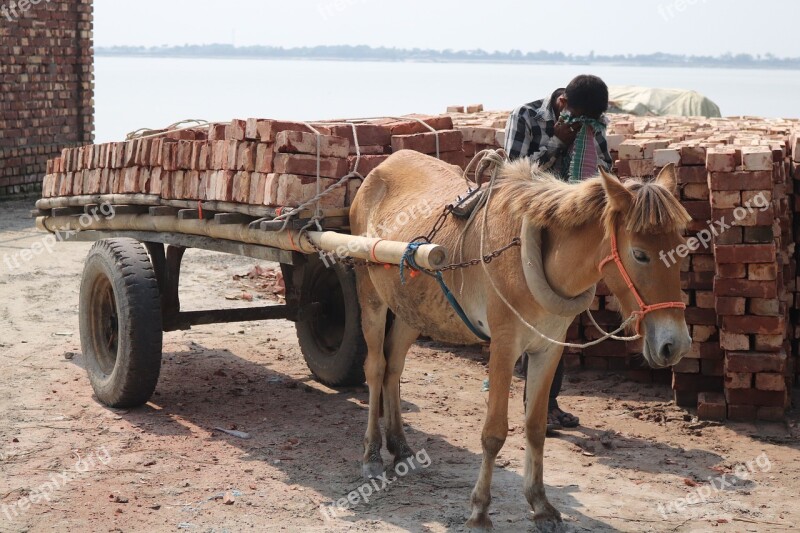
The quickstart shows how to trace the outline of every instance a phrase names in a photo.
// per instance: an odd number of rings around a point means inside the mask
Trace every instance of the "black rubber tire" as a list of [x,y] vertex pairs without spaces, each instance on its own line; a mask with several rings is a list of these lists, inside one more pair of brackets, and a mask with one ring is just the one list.
[[160,373],[163,339],[160,294],[154,270],[145,248],[137,240],[120,238],[97,241],[91,248],[84,267],[79,300],[81,346],[89,379],[98,400],[109,407],[135,407],[147,402],[155,390]]
[[296,331],[300,347],[308,367],[317,380],[328,386],[335,387],[355,386],[363,384],[365,380],[363,367],[367,351],[362,330],[354,269],[338,263],[327,268],[321,260],[313,259],[303,269],[300,296],[300,308],[307,308],[315,303],[320,303],[320,308],[311,318],[296,322]]

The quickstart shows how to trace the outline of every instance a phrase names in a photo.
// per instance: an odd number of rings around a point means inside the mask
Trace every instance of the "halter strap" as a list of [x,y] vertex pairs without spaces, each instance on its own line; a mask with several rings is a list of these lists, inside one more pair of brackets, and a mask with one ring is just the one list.
[[615,263],[627,286],[634,296],[640,309],[632,313],[632,316],[636,316],[635,330],[638,335],[641,335],[640,327],[642,321],[648,313],[660,310],[671,308],[685,310],[688,306],[682,302],[667,302],[650,305],[646,304],[640,295],[627,271],[621,259],[618,248],[616,233],[612,230],[611,237],[611,254],[599,264],[598,269],[601,274],[604,267],[609,263],[613,262]]

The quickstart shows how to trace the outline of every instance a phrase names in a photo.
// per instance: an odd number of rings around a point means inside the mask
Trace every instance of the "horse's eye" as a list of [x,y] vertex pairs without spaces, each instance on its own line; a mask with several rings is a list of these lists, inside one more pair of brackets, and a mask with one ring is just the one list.
[[643,251],[634,249],[632,252],[634,259],[638,262],[642,264],[647,264],[651,261],[650,260],[649,256],[644,252]]

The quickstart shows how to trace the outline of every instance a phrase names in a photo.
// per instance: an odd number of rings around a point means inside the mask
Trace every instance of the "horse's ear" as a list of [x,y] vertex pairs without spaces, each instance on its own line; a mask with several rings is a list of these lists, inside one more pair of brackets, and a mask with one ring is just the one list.
[[612,208],[616,211],[622,213],[627,213],[633,201],[633,194],[623,185],[619,179],[604,168],[600,166],[600,174],[603,181],[603,186]]
[[671,194],[675,195],[677,192],[677,172],[676,167],[672,162],[662,169],[655,181],[659,185],[667,189]]

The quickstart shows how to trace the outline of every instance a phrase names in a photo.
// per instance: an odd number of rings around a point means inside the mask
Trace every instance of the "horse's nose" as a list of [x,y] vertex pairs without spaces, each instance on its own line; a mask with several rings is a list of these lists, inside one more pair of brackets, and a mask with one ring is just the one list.
[[670,362],[674,353],[673,344],[671,343],[666,343],[661,346],[659,352],[659,356],[666,362]]

